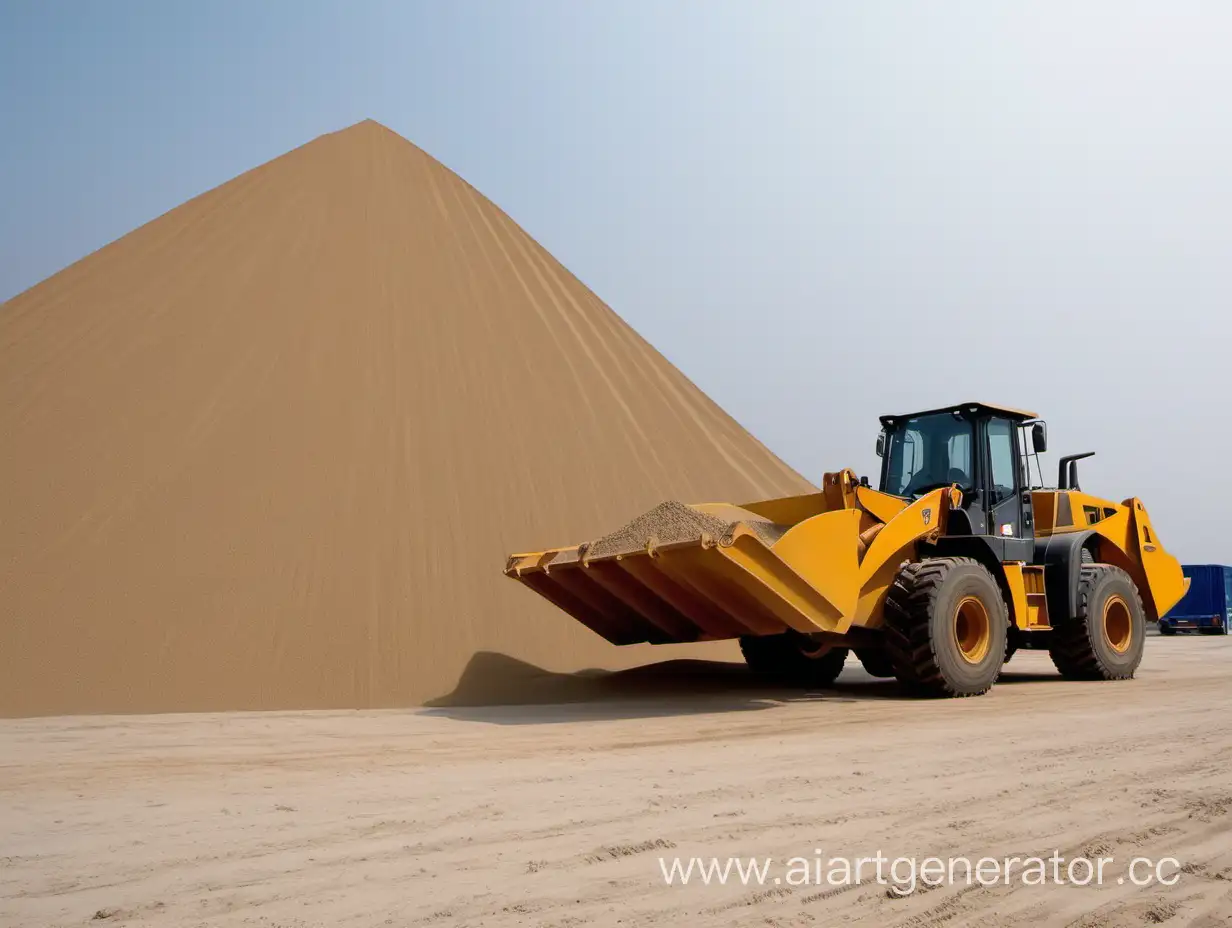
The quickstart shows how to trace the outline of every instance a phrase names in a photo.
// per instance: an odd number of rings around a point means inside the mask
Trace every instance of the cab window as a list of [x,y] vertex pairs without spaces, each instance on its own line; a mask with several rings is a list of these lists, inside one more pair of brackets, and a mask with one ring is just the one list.
[[916,497],[936,488],[954,484],[970,489],[973,472],[972,464],[973,430],[970,421],[947,412],[917,417],[904,421],[888,432],[888,453],[883,491],[905,497]]
[[994,418],[988,422],[988,432],[992,493],[992,500],[995,504],[1011,498],[1015,491],[1015,460],[1013,444],[1013,425],[1008,419]]

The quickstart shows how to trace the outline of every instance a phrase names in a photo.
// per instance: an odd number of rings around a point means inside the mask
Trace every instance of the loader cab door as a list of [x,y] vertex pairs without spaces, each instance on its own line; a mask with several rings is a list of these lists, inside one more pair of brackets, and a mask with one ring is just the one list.
[[1033,533],[1024,517],[1018,443],[1020,431],[1011,419],[993,416],[983,422],[985,458],[984,477],[981,488],[984,505],[988,521],[987,533],[998,537],[1020,539],[1032,537]]

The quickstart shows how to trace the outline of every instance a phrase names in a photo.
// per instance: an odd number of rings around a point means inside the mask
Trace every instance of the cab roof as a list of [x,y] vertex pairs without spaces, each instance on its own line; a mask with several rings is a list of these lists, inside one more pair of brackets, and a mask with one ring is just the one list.
[[995,404],[976,402],[967,402],[945,407],[910,413],[903,415],[885,415],[880,417],[881,424],[887,427],[904,420],[938,413],[957,412],[963,412],[973,415],[1001,415],[1020,422],[1031,420],[1039,418],[1037,414],[1033,412]]

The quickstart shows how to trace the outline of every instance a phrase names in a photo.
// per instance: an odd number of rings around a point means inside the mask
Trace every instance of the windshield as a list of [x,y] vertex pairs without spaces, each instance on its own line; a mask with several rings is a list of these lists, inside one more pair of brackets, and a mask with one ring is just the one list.
[[972,487],[972,458],[973,432],[971,423],[950,413],[940,413],[904,420],[888,432],[887,463],[884,491],[897,496],[912,497],[942,486],[957,484],[966,490]]

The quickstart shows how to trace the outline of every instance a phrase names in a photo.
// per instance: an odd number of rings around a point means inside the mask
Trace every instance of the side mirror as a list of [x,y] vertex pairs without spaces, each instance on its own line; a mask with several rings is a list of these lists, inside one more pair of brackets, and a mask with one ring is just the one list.
[[1047,449],[1047,432],[1046,423],[1042,421],[1038,421],[1033,423],[1031,432],[1033,449],[1037,453],[1044,453]]
[[883,432],[878,435],[876,442],[876,454],[879,458],[884,456],[885,446],[885,433]]

